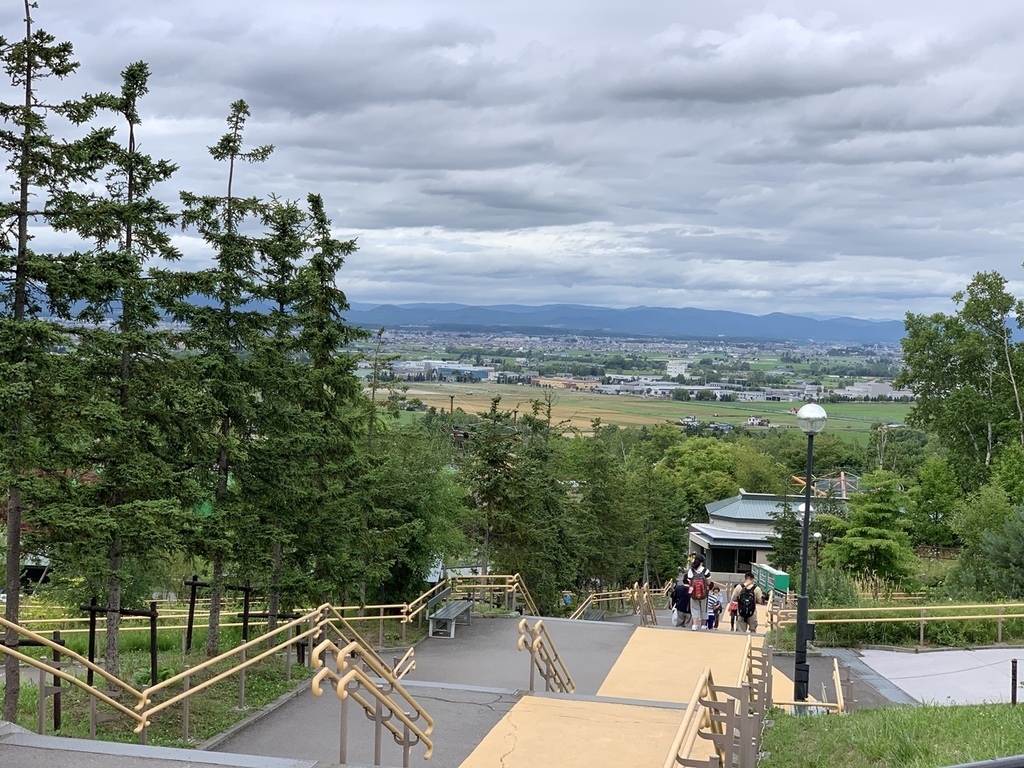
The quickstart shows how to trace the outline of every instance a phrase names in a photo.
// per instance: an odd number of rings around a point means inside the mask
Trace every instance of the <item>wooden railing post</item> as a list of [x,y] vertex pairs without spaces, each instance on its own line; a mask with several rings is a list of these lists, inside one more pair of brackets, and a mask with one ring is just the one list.
[[924,646],[925,642],[925,623],[924,619],[926,615],[926,609],[922,608],[920,611],[921,620],[919,623],[919,645]]

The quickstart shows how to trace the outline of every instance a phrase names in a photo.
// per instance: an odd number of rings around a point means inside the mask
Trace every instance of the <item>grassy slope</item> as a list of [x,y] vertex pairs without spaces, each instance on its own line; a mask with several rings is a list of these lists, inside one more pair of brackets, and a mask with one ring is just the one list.
[[775,717],[775,726],[766,730],[763,747],[772,756],[759,764],[761,768],[816,768],[820,766],[833,766],[837,768],[934,768],[1020,754],[1024,754],[1024,708],[1005,705],[984,705],[980,706],[929,706],[864,710],[843,716],[801,717],[780,714]]

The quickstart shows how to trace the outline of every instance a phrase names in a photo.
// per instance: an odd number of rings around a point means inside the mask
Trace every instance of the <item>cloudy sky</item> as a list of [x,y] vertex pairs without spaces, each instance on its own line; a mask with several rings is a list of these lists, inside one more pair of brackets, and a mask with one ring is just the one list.
[[[340,235],[359,237],[360,249],[338,277],[352,302],[565,303],[717,308],[756,313],[784,311],[899,319],[905,311],[949,311],[949,297],[980,270],[998,269],[1024,297],[1024,90],[1024,4],[1017,0],[792,1],[704,0],[141,0],[41,0],[36,22],[58,38],[73,41],[81,69],[65,86],[76,91],[115,89],[123,65],[142,58],[154,71],[140,131],[144,150],[179,163],[180,170],[163,195],[176,200],[179,188],[208,193],[221,189],[222,171],[204,150],[223,132],[229,102],[243,97],[253,110],[247,138],[278,148],[266,165],[243,169],[236,189],[244,194],[323,195]],[[0,13],[0,30],[10,38],[20,34],[21,2],[6,0]],[[185,234],[179,240],[188,263],[199,266],[209,255]]]

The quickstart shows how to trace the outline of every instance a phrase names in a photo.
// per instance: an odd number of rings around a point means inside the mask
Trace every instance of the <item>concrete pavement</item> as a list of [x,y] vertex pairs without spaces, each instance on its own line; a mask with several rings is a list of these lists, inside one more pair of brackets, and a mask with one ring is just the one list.
[[[429,764],[441,768],[530,765],[660,765],[683,718],[685,705],[703,668],[710,667],[717,683],[734,686],[748,636],[725,629],[697,632],[669,626],[668,611],[659,611],[660,627],[640,628],[628,622],[581,622],[546,618],[544,622],[577,685],[575,697],[523,693],[529,682],[529,654],[516,651],[519,618],[474,618],[472,626],[460,626],[455,640],[430,638],[416,648],[417,667],[402,683],[434,719],[435,753]],[[54,739],[55,745],[27,744],[31,733],[0,738],[0,765],[57,768],[99,765],[115,768],[181,768],[203,764],[260,768],[325,768],[339,761],[340,703],[328,688],[320,699],[305,691],[218,745],[216,753],[175,750],[119,753],[131,745],[83,743],[103,752],[72,750],[68,740]],[[350,707],[348,765],[373,763],[373,725],[355,704]],[[851,656],[855,679],[866,691],[855,698],[885,700],[880,674],[867,664],[885,665],[874,656],[862,660]],[[812,696],[826,682],[825,696],[832,701],[832,658],[811,657]],[[787,699],[792,688],[792,657],[777,657],[774,683],[777,697]],[[382,752],[384,765],[401,765],[401,750],[385,731]],[[890,683],[888,700],[911,696]],[[418,746],[412,750],[413,763],[422,760],[425,748]],[[895,670],[911,680],[904,663]],[[760,645],[763,636],[753,635],[753,642]]]

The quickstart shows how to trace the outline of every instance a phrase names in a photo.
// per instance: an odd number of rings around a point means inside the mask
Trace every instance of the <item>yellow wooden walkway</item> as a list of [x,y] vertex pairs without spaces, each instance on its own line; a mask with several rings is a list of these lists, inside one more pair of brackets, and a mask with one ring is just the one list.
[[[658,707],[657,702],[687,703],[704,668],[710,666],[716,684],[736,686],[742,666],[747,635],[720,630],[695,632],[681,628],[642,628],[637,628],[598,691],[598,698],[634,700],[637,704],[531,696],[523,697],[462,763],[462,768],[559,766],[564,768],[606,766],[663,766],[685,711]],[[692,758],[711,756],[710,742],[698,738]],[[792,682],[776,671],[772,685],[792,688]],[[755,635],[754,643],[760,646],[762,638]]]

